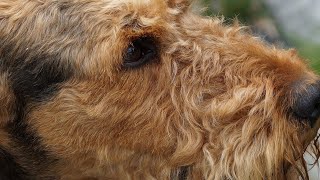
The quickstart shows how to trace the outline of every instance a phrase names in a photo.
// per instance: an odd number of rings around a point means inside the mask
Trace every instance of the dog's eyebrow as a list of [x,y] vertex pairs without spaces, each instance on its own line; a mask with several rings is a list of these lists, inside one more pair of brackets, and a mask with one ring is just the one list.
[[140,16],[136,16],[133,14],[131,14],[124,17],[123,20],[122,24],[125,26],[129,27],[138,28],[149,27],[154,25],[158,23],[161,18],[162,17],[156,16],[152,17]]

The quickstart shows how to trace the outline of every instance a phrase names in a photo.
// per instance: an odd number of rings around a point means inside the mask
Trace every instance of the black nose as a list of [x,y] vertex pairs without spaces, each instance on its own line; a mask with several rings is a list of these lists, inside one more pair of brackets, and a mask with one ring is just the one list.
[[296,116],[300,119],[309,121],[309,122],[312,126],[320,116],[320,80],[318,83],[310,85],[306,87],[304,87],[302,91],[298,93],[293,107],[293,111],[295,115]]

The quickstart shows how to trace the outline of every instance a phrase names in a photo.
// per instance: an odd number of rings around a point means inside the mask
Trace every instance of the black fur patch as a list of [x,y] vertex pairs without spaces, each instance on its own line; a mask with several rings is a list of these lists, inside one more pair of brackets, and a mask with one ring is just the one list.
[[9,73],[9,82],[11,85],[12,90],[15,96],[15,117],[7,126],[7,130],[13,142],[13,147],[23,154],[24,164],[30,164],[34,172],[46,171],[47,166],[55,161],[55,160],[46,149],[42,146],[41,139],[32,129],[28,128],[28,125],[25,119],[28,112],[41,103],[48,101],[59,91],[62,83],[70,79],[72,72],[67,70],[68,65],[62,66],[63,69],[59,68],[60,57],[59,54],[53,55],[45,55],[38,53],[34,48],[34,54],[30,51],[20,54],[11,52],[9,46],[1,49],[8,51],[3,53],[0,64],[1,69]]
[[9,77],[12,87],[13,92],[16,96],[17,101],[25,101],[25,103],[32,102],[37,102],[49,100],[49,99],[54,93],[58,91],[58,87],[60,83],[64,82],[71,77],[72,72],[67,64],[61,65],[60,55],[58,53],[49,55],[44,52],[38,52],[36,45],[33,49],[25,50],[15,50],[12,53],[12,46],[8,45],[3,48],[3,57],[0,63],[0,66],[2,70],[9,72]]
[[[9,122],[6,127],[5,131],[8,132],[11,141],[10,148],[17,150],[18,162],[23,165],[31,176],[41,174],[42,171],[47,171],[48,165],[57,160],[42,144],[42,139],[38,136],[36,131],[31,129],[25,119],[30,111],[32,111],[38,106],[51,100],[59,91],[62,84],[71,78],[73,73],[72,66],[61,59],[62,48],[58,45],[59,39],[65,38],[71,34],[70,37],[74,39],[80,28],[78,26],[80,21],[75,20],[64,14],[68,7],[68,3],[61,5],[60,13],[55,13],[60,3],[59,1],[53,3],[43,11],[36,12],[33,17],[26,18],[30,24],[23,24],[23,18],[15,23],[17,23],[12,29],[9,34],[3,33],[6,25],[6,19],[2,20],[2,25],[0,25],[0,73],[8,73],[8,79],[11,89],[15,96],[15,116]],[[33,23],[38,23],[39,20],[48,22],[43,24],[45,28],[39,31],[39,37],[30,36],[33,32]],[[51,37],[56,37],[55,41]],[[20,29],[19,26],[25,26]]]
[[29,179],[26,174],[23,168],[16,163],[12,155],[7,152],[2,148],[0,146],[0,180],[24,180]]

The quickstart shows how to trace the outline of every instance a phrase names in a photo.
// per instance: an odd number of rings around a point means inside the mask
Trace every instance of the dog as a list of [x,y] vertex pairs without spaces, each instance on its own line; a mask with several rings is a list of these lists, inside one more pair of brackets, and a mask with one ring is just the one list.
[[185,0],[0,0],[0,178],[5,180],[34,179],[210,179],[218,180],[229,179],[245,180],[273,179],[308,179],[306,164],[303,155],[308,147],[313,148],[316,158],[320,154],[316,137],[320,124],[320,79],[295,51],[277,48],[252,35],[246,28],[238,24],[228,25],[219,18],[203,17],[192,12],[190,6],[191,2]]

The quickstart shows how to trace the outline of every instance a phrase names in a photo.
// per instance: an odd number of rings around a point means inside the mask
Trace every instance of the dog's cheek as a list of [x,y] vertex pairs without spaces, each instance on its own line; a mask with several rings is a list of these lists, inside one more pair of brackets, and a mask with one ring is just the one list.
[[87,130],[79,128],[80,124],[86,123],[86,119],[81,118],[83,117],[87,117],[83,109],[82,105],[85,94],[80,93],[71,87],[68,88],[62,87],[61,88],[55,97],[53,97],[48,101],[38,106],[37,108],[30,112],[26,120],[29,124],[30,128],[34,130],[42,140],[43,145],[49,149],[53,153],[64,157],[68,157],[68,154],[80,148],[75,145],[78,145],[74,139],[84,137],[84,141],[90,137],[85,137],[85,133],[91,129],[87,127]]

